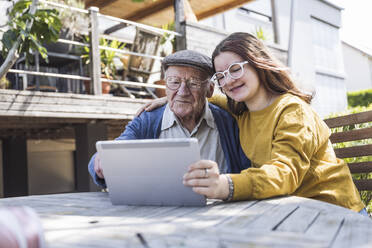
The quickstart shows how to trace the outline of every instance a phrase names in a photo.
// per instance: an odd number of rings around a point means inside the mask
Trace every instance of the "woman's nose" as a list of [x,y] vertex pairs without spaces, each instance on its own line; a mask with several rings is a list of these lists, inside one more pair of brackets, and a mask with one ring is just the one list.
[[229,84],[234,81],[236,80],[233,78],[228,74],[223,78],[223,86],[225,86]]

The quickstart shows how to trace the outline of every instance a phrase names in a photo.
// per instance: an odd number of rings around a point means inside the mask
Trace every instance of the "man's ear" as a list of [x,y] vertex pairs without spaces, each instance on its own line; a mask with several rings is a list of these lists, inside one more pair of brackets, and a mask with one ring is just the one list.
[[213,82],[209,82],[208,89],[207,88],[207,93],[206,97],[208,98],[212,97],[214,90],[214,84]]

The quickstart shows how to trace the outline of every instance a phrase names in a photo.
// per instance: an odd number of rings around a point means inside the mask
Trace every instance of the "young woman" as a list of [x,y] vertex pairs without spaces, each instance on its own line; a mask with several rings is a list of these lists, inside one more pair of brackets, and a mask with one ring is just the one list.
[[328,127],[310,106],[312,96],[301,92],[294,84],[287,70],[270,55],[263,43],[253,36],[246,33],[233,33],[220,43],[215,49],[212,56],[213,65],[216,72],[212,78],[226,96],[215,96],[210,101],[230,111],[236,119],[240,130],[240,140],[243,150],[252,163],[252,167],[245,170],[238,174],[220,174],[216,162],[203,160],[191,165],[189,170],[184,177],[184,184],[193,188],[194,191],[207,197],[228,200],[239,200],[260,199],[283,195],[293,195],[321,200],[348,208],[358,212],[365,210],[346,163],[336,157],[329,140],[330,132]]

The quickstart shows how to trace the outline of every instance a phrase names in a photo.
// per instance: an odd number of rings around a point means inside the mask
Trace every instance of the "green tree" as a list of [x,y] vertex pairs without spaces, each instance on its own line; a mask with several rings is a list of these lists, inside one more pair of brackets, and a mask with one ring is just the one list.
[[33,54],[35,51],[39,52],[43,59],[47,61],[47,51],[43,44],[54,42],[58,40],[61,27],[61,22],[58,17],[58,11],[54,9],[45,9],[47,8],[38,9],[38,0],[21,0],[15,3],[9,15],[8,30],[4,33],[1,41],[2,43],[2,56],[6,59],[0,68],[0,78],[2,78],[10,69],[23,52],[26,56],[26,62],[29,63],[33,58]]

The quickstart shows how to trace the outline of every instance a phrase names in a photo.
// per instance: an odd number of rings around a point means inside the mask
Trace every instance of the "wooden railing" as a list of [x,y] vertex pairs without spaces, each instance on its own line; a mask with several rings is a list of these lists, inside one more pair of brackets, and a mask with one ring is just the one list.
[[[8,72],[13,73],[26,75],[32,75],[44,77],[52,77],[70,79],[89,81],[91,82],[92,94],[97,95],[102,94],[102,82],[109,82],[125,86],[129,86],[141,88],[157,88],[164,89],[164,85],[159,85],[153,84],[147,81],[137,82],[125,80],[116,80],[104,78],[101,77],[101,71],[100,50],[110,50],[120,54],[145,58],[155,60],[162,60],[163,58],[154,54],[148,54],[145,52],[137,52],[133,50],[123,49],[116,49],[99,45],[99,39],[104,38],[110,40],[121,40],[111,35],[100,33],[99,25],[100,20],[105,19],[128,26],[134,26],[138,31],[138,29],[153,33],[161,37],[165,34],[168,34],[174,36],[180,36],[180,34],[178,33],[126,20],[110,16],[100,14],[98,8],[94,7],[90,7],[88,10],[71,7],[62,4],[40,0],[39,2],[49,5],[56,8],[62,8],[62,11],[75,11],[89,16],[89,24],[90,28],[86,31],[89,33],[89,44],[82,42],[63,39],[59,39],[58,43],[70,44],[76,46],[86,46],[90,48],[90,75],[75,75],[56,73],[40,72],[38,66],[34,71],[29,70],[12,69]],[[129,97],[134,98],[134,95],[128,92]],[[37,84],[36,88],[39,88]]]
[[[360,173],[367,175],[372,172],[372,144],[371,140],[372,136],[372,125],[367,124],[362,128],[356,128],[356,124],[368,123],[372,123],[372,111],[368,111],[359,113],[327,119],[325,121],[330,128],[334,128],[341,129],[337,132],[332,133],[330,139],[333,144],[336,144],[346,142],[351,142],[345,147],[334,148],[337,157],[345,159],[346,158],[355,158],[349,160],[357,160],[357,162],[352,161],[348,163],[351,173]],[[364,179],[354,180],[358,190],[363,190],[372,191],[372,178],[368,179],[368,176],[363,176]],[[361,157],[364,159],[357,159]]]

